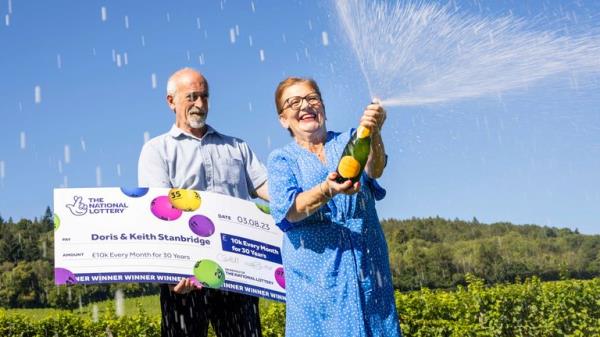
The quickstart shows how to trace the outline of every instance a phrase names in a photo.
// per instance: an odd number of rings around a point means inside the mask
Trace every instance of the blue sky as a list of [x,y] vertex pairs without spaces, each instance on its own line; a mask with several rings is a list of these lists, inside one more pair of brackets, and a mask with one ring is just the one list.
[[[325,98],[330,130],[344,130],[355,125],[371,97],[357,59],[339,24],[333,1],[134,1],[0,1],[0,126],[0,216],[15,219],[39,217],[47,205],[52,205],[52,189],[59,187],[131,186],[136,184],[137,160],[146,132],[151,138],[168,130],[175,118],[164,102],[166,80],[172,71],[189,65],[205,73],[211,88],[209,123],[224,133],[244,138],[264,162],[270,151],[291,141],[286,131],[278,125],[272,94],[278,82],[288,75],[310,76],[318,80]],[[549,77],[530,86],[492,95],[465,99],[433,105],[388,108],[389,115],[383,134],[390,161],[381,182],[388,190],[387,198],[378,204],[380,218],[400,218],[437,216],[487,222],[499,221],[576,228],[583,233],[600,234],[600,86],[597,74],[569,74]],[[591,1],[455,1],[459,11],[481,17],[498,17],[510,14],[523,20],[540,22],[540,29],[563,30],[565,35],[597,34],[600,30],[600,5]]]

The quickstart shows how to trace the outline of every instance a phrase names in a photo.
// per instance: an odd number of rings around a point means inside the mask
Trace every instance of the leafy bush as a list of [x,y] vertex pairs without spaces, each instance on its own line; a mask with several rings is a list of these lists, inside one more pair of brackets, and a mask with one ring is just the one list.
[[130,336],[151,337],[156,337],[160,336],[160,317],[149,317],[140,306],[137,314],[118,318],[113,311],[109,311],[100,319],[96,322],[73,313],[58,312],[39,321],[34,321],[21,314],[14,315],[0,309],[0,336],[13,337],[45,337],[49,336],[62,337],[82,337],[101,336],[124,337]]
[[483,281],[468,274],[468,288],[460,287],[455,292],[433,291],[426,289],[408,293],[396,292],[396,300],[403,331],[408,336],[482,336],[507,337],[526,336],[530,337],[541,336],[600,336],[600,277],[589,281],[572,280],[568,281],[542,282],[536,277],[519,284],[497,285],[486,289]]
[[[425,289],[406,293],[396,292],[396,302],[404,335],[414,337],[501,337],[600,336],[600,278],[586,281],[575,280],[548,282],[541,282],[539,278],[531,278],[522,283],[497,285],[486,288],[484,281],[467,274],[467,287],[460,287],[455,291],[446,291]],[[12,337],[83,336],[160,336],[160,316],[147,314],[140,305],[136,314],[118,318],[112,309],[96,322],[75,313],[57,312],[39,321],[35,321],[23,315],[0,310],[0,336]],[[285,322],[285,304],[261,300],[261,316],[263,337],[283,337]]]

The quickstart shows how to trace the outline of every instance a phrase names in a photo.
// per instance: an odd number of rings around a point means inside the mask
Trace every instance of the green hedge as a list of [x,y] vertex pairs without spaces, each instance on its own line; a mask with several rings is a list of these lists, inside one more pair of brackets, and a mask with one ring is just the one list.
[[[587,281],[574,280],[551,282],[542,282],[536,278],[515,284],[486,287],[482,280],[468,276],[468,287],[450,291],[432,291],[427,289],[405,293],[396,292],[396,302],[405,336],[492,336],[496,337],[509,336],[537,337],[562,336],[600,336],[600,278]],[[108,312],[96,322],[75,313],[59,312],[36,322],[23,315],[0,310],[0,336],[38,337],[121,336],[159,336],[160,317],[147,315],[140,306],[137,314],[117,318],[113,312]],[[285,306],[280,303],[261,301],[261,313],[264,337],[283,336],[285,315]]]
[[111,337],[139,336],[142,337],[160,337],[160,317],[152,317],[146,314],[140,306],[137,314],[118,318],[112,310],[94,322],[89,318],[81,316],[75,313],[58,312],[40,320],[36,321],[22,314],[11,314],[5,310],[0,310],[0,336],[5,337],[88,337],[96,336]]
[[536,278],[530,279],[523,283],[502,285],[486,288],[482,280],[468,276],[468,288],[459,288],[452,292],[423,290],[415,292],[396,294],[396,302],[405,336],[451,336],[455,337],[478,336],[510,337],[583,336],[600,336],[600,278],[587,281],[571,280],[567,281],[543,282]]

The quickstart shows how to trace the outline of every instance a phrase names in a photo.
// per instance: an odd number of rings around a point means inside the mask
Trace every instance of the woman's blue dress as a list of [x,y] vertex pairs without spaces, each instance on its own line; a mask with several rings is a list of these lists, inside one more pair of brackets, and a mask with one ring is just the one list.
[[343,133],[328,132],[325,146],[326,166],[316,156],[294,142],[271,152],[268,162],[270,205],[275,222],[284,232],[282,252],[286,283],[286,336],[367,336],[401,336],[395,304],[386,243],[375,208],[375,200],[383,199],[385,192],[375,181],[362,174],[360,191],[353,195],[338,194],[312,215],[301,221],[294,223],[288,222],[285,217],[294,200],[299,193],[312,188],[326,179],[327,175],[334,171],[345,145],[354,130]]

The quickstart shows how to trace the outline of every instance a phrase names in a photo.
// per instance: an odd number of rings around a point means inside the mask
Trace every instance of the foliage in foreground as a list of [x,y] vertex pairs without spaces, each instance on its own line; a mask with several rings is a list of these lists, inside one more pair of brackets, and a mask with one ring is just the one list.
[[50,336],[63,337],[80,337],[103,336],[110,337],[125,336],[156,337],[160,336],[160,317],[156,316],[152,317],[146,314],[140,306],[137,314],[118,318],[114,311],[108,312],[102,317],[95,321],[89,318],[83,317],[74,313],[67,313],[60,311],[52,315],[37,321],[21,314],[11,314],[0,309],[0,336],[13,337],[45,337]]
[[507,284],[486,288],[483,281],[469,275],[467,288],[459,287],[457,291],[449,292],[424,290],[407,293],[396,293],[396,302],[405,336],[450,336],[454,337],[481,336],[517,337],[534,336],[544,337],[549,336],[600,336],[600,277],[587,281],[574,280],[550,282],[542,282],[536,277],[519,284]]
[[[446,336],[450,337],[477,336],[511,337],[586,336],[600,336],[600,278],[587,281],[572,280],[568,281],[542,282],[536,277],[519,284],[485,287],[483,280],[469,276],[467,288],[460,287],[453,292],[427,289],[405,293],[396,292],[396,302],[405,336]],[[106,312],[97,322],[73,313],[58,312],[37,322],[23,315],[0,310],[0,336],[29,336],[34,337],[59,336],[159,336],[160,318],[155,315],[148,315],[140,306],[136,314],[118,318],[113,311]],[[285,306],[280,303],[261,301],[261,314],[264,337],[284,335]]]

